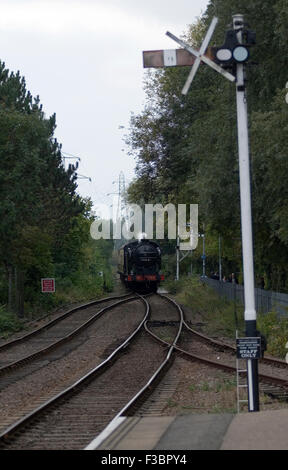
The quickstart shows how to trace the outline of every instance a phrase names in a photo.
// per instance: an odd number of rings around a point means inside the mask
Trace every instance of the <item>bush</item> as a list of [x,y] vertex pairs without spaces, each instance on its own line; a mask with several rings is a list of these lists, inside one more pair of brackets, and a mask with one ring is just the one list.
[[[221,335],[235,339],[236,321],[236,311],[238,319],[238,336],[245,335],[244,309],[243,305],[236,305],[232,302],[228,301],[221,297],[211,288],[204,283],[197,277],[190,277],[175,281],[169,281],[165,283],[165,286],[170,293],[174,295],[179,302],[188,307],[196,315],[200,315],[204,323],[203,327],[206,333],[211,335]],[[288,341],[288,317],[280,316],[275,312],[270,312],[263,314],[257,314],[257,330],[261,332],[266,338],[267,344],[267,353],[280,358],[284,358],[287,353],[286,345]]]
[[2,338],[6,338],[9,334],[9,333],[14,332],[12,333],[19,331],[23,328],[23,322],[13,313],[7,311],[5,305],[1,306],[0,307],[0,335]]
[[[208,334],[217,334],[235,338],[236,322],[236,311],[240,309],[243,313],[243,307],[239,305],[234,305],[234,302],[230,302],[220,296],[211,288],[204,283],[198,277],[194,277],[183,278],[178,281],[168,281],[165,285],[170,293],[176,295],[177,300],[188,307],[195,315],[200,315],[205,323],[205,329]],[[244,330],[244,322],[243,315],[237,315],[238,319],[238,327],[239,333]]]
[[286,345],[288,340],[288,318],[280,316],[275,312],[272,311],[266,314],[262,314],[258,315],[257,320],[257,328],[266,337],[267,343],[267,352],[272,355],[279,357],[284,358],[287,353]]

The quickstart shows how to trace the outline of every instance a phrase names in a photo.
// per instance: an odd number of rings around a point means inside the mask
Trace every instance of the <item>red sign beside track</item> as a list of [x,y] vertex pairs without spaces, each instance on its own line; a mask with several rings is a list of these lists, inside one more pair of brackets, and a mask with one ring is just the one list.
[[51,292],[55,292],[55,279],[53,278],[42,278],[41,281],[42,293]]

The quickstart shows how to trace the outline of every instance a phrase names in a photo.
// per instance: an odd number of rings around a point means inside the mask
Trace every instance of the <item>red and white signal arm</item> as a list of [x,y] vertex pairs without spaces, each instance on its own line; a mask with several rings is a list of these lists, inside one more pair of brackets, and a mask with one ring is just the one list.
[[42,278],[41,281],[42,293],[44,293],[55,292],[55,278]]

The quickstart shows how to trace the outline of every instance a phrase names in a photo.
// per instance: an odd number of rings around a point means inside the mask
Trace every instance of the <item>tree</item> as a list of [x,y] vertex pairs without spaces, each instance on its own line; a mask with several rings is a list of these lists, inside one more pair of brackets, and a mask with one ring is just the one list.
[[23,316],[25,274],[33,268],[40,272],[42,267],[49,265],[63,244],[63,238],[73,224],[73,219],[85,209],[81,199],[76,193],[76,176],[72,167],[67,171],[63,168],[61,157],[61,147],[53,137],[56,124],[54,115],[46,119],[39,101],[39,97],[34,99],[26,89],[25,79],[6,70],[4,64],[0,64],[0,156],[1,160],[0,175],[0,256],[5,266],[9,282],[8,306],[12,307],[13,291],[15,292],[14,299],[19,315]]

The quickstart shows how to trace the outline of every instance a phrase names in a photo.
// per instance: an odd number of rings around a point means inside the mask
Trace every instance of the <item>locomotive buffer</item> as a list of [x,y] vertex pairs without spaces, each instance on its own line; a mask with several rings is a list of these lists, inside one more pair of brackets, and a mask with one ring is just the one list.
[[[254,294],[254,272],[251,201],[248,125],[246,94],[246,86],[244,76],[244,66],[249,57],[249,46],[255,44],[255,37],[253,32],[244,29],[244,19],[242,14],[233,15],[233,31],[227,31],[225,44],[220,48],[207,48],[219,20],[214,16],[199,51],[196,50],[169,32],[165,33],[180,45],[185,50],[167,51],[147,51],[143,53],[144,67],[183,66],[193,64],[181,94],[186,95],[201,63],[205,63],[230,81],[236,83],[237,118],[240,186],[242,246],[244,285],[245,309],[244,313],[246,332],[246,337],[257,338],[255,301]],[[247,361],[248,403],[249,411],[259,411],[259,396],[258,359],[249,357]],[[235,76],[227,70],[230,66],[236,72]],[[246,44],[243,44],[243,36],[244,32],[246,37]],[[187,56],[187,51],[191,57]]]

